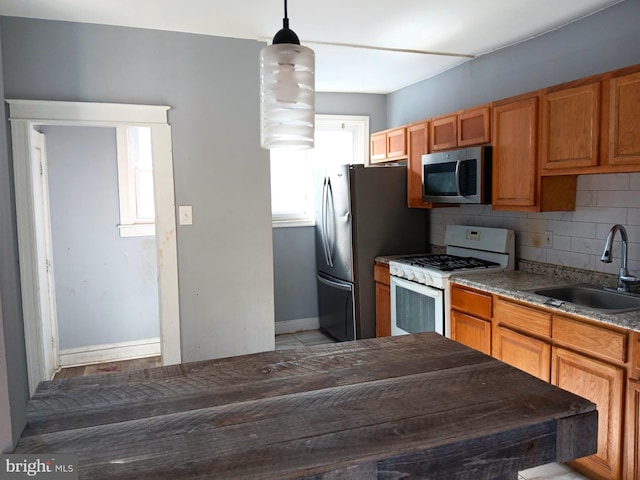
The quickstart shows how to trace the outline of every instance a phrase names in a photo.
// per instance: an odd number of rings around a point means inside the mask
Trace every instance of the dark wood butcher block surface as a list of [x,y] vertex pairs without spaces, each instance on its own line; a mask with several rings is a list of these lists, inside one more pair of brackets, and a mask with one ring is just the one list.
[[565,461],[596,452],[597,413],[593,403],[543,382],[501,362],[438,335],[426,334],[380,338],[240,356],[138,371],[42,382],[28,405],[28,423],[14,453],[73,453],[79,456],[79,476],[84,479],[315,479],[415,478],[453,480],[516,479],[518,470],[554,461]]

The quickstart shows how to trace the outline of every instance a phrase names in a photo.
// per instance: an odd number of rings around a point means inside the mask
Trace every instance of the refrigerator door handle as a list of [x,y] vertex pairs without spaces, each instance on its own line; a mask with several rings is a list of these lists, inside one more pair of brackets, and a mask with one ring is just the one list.
[[333,191],[331,185],[331,181],[330,177],[327,177],[327,187],[326,204],[325,227],[326,242],[327,246],[328,264],[330,267],[334,267],[333,254],[333,250],[331,238],[330,239],[328,229],[329,217],[328,219],[330,202],[331,202],[331,220],[334,220],[335,212],[333,208]]
[[327,218],[328,196],[328,190],[327,186],[328,182],[328,177],[325,176],[323,182],[322,194],[321,223],[321,234],[322,244],[325,261],[328,266],[333,266],[330,260],[329,253],[327,234]]
[[345,282],[328,278],[322,275],[323,274],[318,274],[317,277],[320,282],[328,286],[342,290],[347,291],[352,291],[353,289],[352,284],[348,282]]

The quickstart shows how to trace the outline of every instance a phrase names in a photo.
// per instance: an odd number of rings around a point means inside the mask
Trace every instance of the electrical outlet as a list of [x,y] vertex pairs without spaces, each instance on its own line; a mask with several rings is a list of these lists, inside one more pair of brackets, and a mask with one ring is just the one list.
[[545,233],[545,247],[551,248],[553,244],[553,233],[548,231],[546,232]]

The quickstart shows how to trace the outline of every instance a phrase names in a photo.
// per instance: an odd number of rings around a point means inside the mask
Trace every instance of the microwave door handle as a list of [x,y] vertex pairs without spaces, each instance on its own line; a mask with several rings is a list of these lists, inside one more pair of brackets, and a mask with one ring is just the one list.
[[460,178],[461,162],[459,159],[457,162],[456,160],[455,179],[456,188],[457,192],[456,191],[458,197],[462,196],[460,185]]

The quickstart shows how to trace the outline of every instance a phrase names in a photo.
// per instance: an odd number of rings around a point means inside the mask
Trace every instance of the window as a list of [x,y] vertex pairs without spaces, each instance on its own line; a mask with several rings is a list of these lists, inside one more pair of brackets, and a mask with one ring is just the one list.
[[118,127],[116,131],[120,217],[119,231],[121,237],[142,236],[148,236],[155,235],[155,217],[153,183],[151,129],[147,127]]
[[271,177],[272,221],[274,227],[301,226],[309,226],[315,223],[313,181],[313,170],[332,165],[364,163],[369,153],[369,118],[364,116],[315,115],[315,148],[308,150],[275,149],[270,151]]

